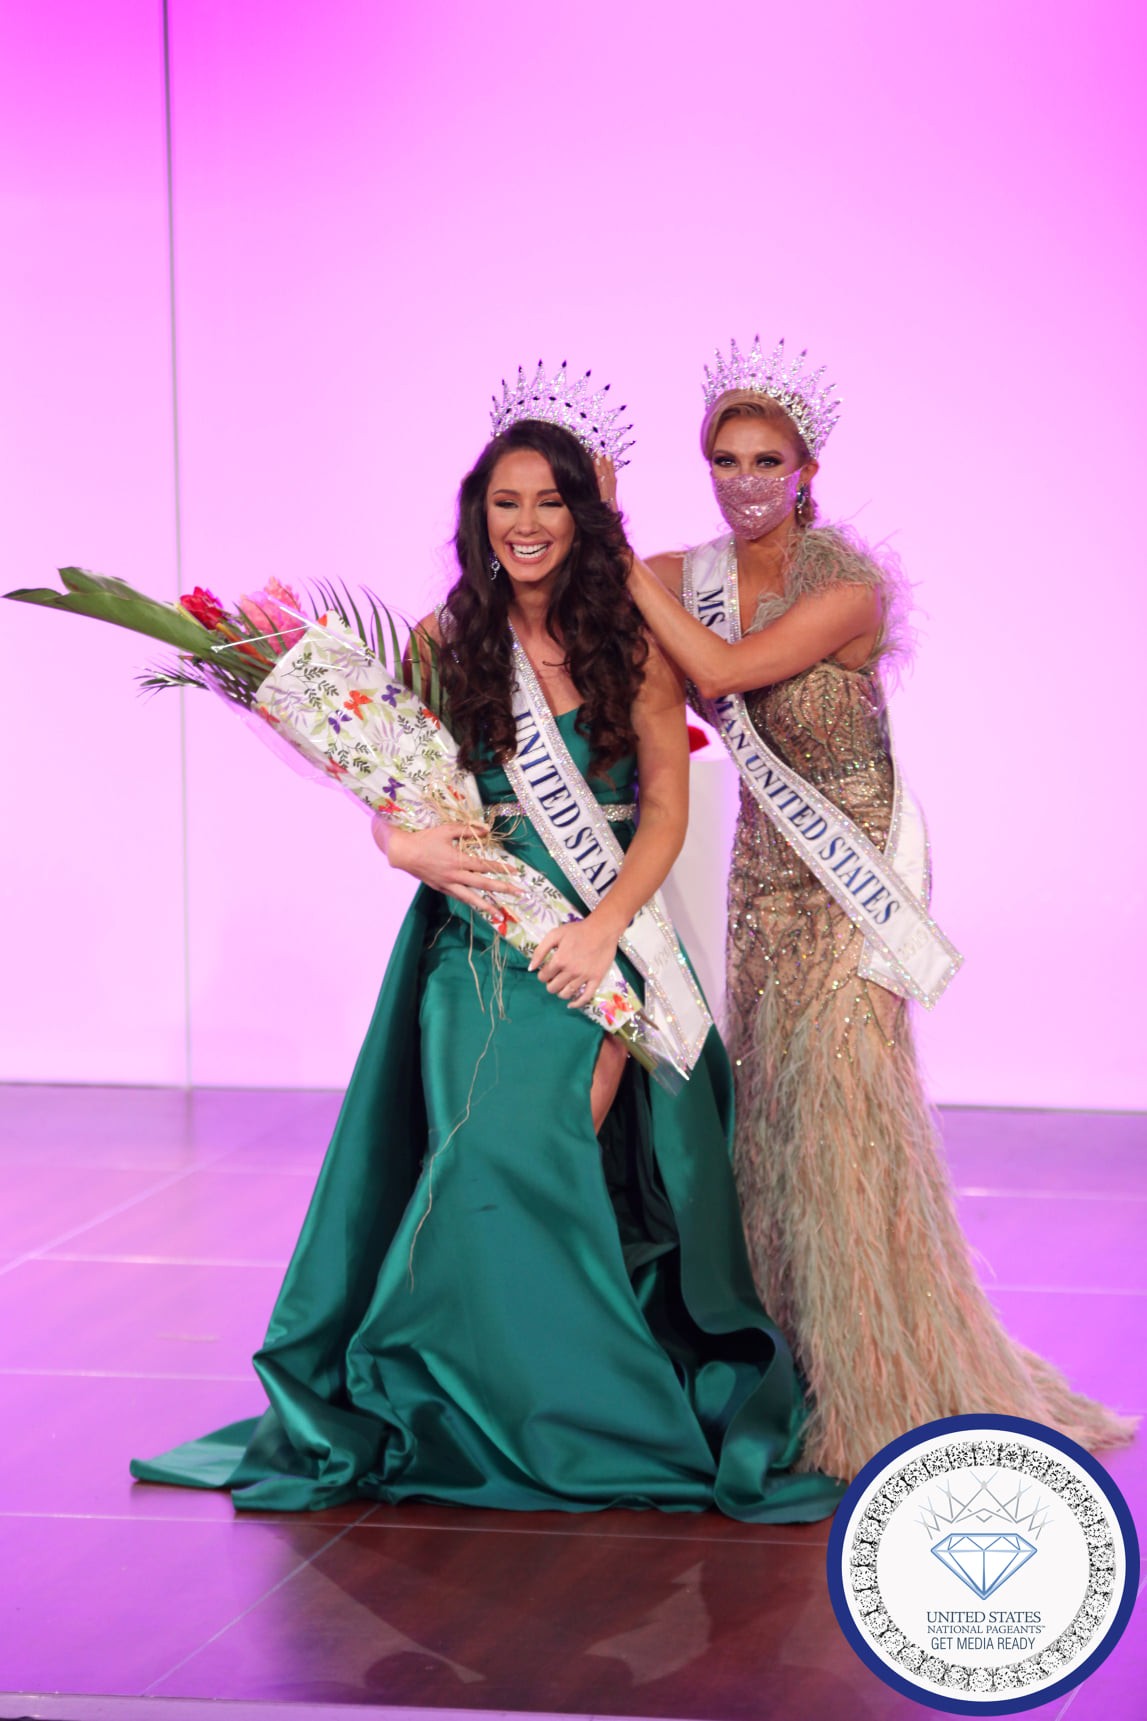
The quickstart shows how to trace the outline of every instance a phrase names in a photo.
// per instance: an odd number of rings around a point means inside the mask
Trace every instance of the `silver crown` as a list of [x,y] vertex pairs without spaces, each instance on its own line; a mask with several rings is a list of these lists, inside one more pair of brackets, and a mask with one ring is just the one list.
[[786,354],[784,338],[768,356],[763,352],[758,334],[750,351],[742,355],[734,339],[727,360],[717,351],[713,369],[706,365],[703,392],[707,412],[723,394],[740,390],[757,392],[777,402],[793,420],[813,455],[818,455],[838,419],[842,403],[835,396],[835,385],[821,383],[825,367],[812,371],[805,371],[806,349],[793,359]]
[[528,378],[520,366],[515,386],[502,381],[502,401],[493,395],[492,428],[496,436],[522,420],[540,420],[560,426],[574,435],[592,455],[605,455],[618,469],[629,463],[623,457],[634,441],[625,439],[633,424],[619,422],[626,409],[607,405],[608,384],[598,392],[590,388],[590,371],[573,380],[565,360],[553,377],[546,378],[544,362],[539,361],[536,372]]

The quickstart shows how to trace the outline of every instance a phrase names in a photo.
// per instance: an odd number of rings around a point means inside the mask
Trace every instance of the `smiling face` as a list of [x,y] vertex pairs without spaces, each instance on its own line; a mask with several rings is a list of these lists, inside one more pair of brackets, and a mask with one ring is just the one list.
[[513,582],[537,585],[558,570],[572,549],[575,533],[575,523],[555,484],[553,471],[545,457],[533,449],[521,448],[502,454],[491,475],[486,502],[487,531],[492,549]]

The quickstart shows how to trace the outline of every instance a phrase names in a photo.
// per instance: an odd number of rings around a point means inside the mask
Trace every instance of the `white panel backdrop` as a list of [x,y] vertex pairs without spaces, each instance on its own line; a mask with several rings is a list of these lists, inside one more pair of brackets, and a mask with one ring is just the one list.
[[[934,827],[938,910],[969,964],[923,1035],[935,1093],[947,1101],[1131,1107],[1147,1102],[1138,1028],[1145,885],[1137,867],[1144,597],[1137,508],[1144,454],[1142,17],[1109,0],[1090,10],[1003,2],[923,9],[907,0],[669,11],[652,5],[329,1],[321,9],[232,0],[169,0],[182,544],[176,545],[161,10],[157,1],[8,0],[0,61],[0,310],[6,327],[0,568],[5,586],[40,582],[70,559],[174,593],[178,575],[229,596],[266,578],[363,577],[412,614],[441,594],[456,483],[485,438],[485,403],[503,371],[539,356],[590,365],[631,403],[640,441],[623,490],[637,544],[651,551],[712,534],[719,525],[696,448],[701,360],[731,333],[786,334],[827,361],[847,400],[819,488],[823,503],[902,554],[921,604],[920,662],[896,703],[902,752]],[[8,956],[0,1071],[5,1077],[335,1085],[346,1079],[409,888],[385,869],[356,810],[290,776],[211,701],[188,697],[185,755],[176,700],[137,705],[129,672],[146,653],[106,630],[7,608],[3,625]]]

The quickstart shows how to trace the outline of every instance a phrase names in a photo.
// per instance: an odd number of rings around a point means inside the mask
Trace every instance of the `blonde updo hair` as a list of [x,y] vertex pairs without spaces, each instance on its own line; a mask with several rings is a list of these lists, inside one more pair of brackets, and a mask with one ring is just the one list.
[[[756,418],[778,425],[792,443],[800,466],[810,463],[813,457],[795,422],[787,411],[770,397],[753,390],[734,390],[721,395],[706,412],[701,429],[701,450],[706,462],[711,462],[718,435],[723,425],[730,420],[743,417]],[[818,516],[810,482],[804,484],[804,500],[797,505],[795,516],[799,525],[810,526]]]

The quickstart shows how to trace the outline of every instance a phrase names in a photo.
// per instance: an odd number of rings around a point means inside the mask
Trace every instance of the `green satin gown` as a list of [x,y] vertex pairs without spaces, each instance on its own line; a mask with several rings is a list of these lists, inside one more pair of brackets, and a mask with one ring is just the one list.
[[[265,1413],[130,1467],[138,1480],[230,1489],[239,1509],[313,1510],[360,1498],[511,1509],[710,1508],[758,1522],[819,1519],[833,1510],[841,1488],[820,1475],[792,1472],[806,1414],[787,1343],[759,1306],[748,1266],[729,1159],[731,1084],[727,1058],[715,1031],[689,1083],[672,1097],[630,1062],[611,1115],[595,1137],[588,1094],[601,1031],[548,992],[517,954],[503,945],[499,1009],[490,929],[440,894],[421,887],[404,922],[256,1368],[270,1404]],[[509,846],[571,893],[531,826],[518,820]],[[625,760],[593,788],[601,801],[633,799],[634,760]],[[495,767],[478,777],[486,803],[513,798],[505,774]],[[565,740],[583,773],[590,753],[569,712],[560,721]],[[626,844],[633,826],[613,827]]]

